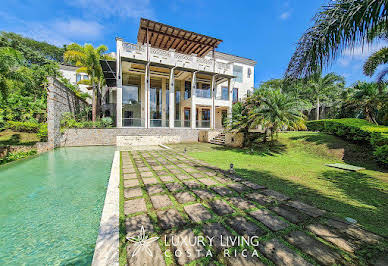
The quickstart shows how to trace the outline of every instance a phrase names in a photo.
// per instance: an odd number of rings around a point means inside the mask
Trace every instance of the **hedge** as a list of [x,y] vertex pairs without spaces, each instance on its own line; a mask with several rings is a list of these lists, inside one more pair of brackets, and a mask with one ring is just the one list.
[[40,125],[39,123],[31,122],[27,122],[11,121],[7,121],[5,125],[5,128],[8,129],[15,131],[22,132],[28,132],[37,133],[40,127]]
[[346,118],[344,119],[326,119],[313,121],[309,121],[306,123],[308,130],[313,131],[320,131],[339,136],[348,140],[357,142],[361,143],[370,144],[374,151],[373,153],[378,161],[387,166],[388,166],[388,126],[381,126],[370,123],[365,120],[353,118]]

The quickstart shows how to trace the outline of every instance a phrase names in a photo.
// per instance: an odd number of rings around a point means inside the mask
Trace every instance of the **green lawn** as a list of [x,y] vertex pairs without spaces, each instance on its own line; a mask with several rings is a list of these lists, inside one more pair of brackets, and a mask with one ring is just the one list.
[[15,132],[10,130],[6,130],[1,132],[0,133],[0,145],[33,145],[37,142],[39,142],[39,138],[36,133],[19,132]]
[[[176,149],[183,151],[185,147],[189,155],[228,170],[230,163],[234,164],[236,172],[241,176],[293,197],[327,210],[337,216],[354,218],[367,229],[384,236],[388,237],[388,229],[387,225],[388,217],[388,173],[376,165],[367,147],[362,147],[344,141],[336,137],[321,133],[309,132],[290,132],[279,134],[277,145],[259,145],[253,149],[234,149],[200,143],[196,144],[188,144],[170,145]],[[343,162],[359,166],[367,168],[359,172],[352,172],[326,167],[326,163]]]

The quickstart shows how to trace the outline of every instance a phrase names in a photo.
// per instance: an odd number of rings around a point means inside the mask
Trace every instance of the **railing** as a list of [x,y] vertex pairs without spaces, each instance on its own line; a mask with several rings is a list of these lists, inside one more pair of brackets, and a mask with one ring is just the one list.
[[216,96],[216,100],[223,100],[228,101],[229,100],[229,96],[227,95],[218,95],[220,96]]
[[128,52],[138,51],[140,52],[144,52],[145,50],[145,46],[144,46],[140,44],[136,44],[128,43],[124,42],[123,45],[124,50]]
[[210,120],[204,120],[198,121],[197,119],[196,123],[196,127],[199,128],[210,128]]
[[144,119],[130,118],[123,118],[122,121],[123,127],[145,127],[145,124]]
[[179,128],[191,128],[191,120],[175,120],[174,123],[174,127]]
[[168,120],[156,119],[150,119],[150,127],[169,127],[169,122]]
[[196,95],[197,97],[206,98],[211,98],[211,91],[210,89],[206,90],[197,89],[196,91]]

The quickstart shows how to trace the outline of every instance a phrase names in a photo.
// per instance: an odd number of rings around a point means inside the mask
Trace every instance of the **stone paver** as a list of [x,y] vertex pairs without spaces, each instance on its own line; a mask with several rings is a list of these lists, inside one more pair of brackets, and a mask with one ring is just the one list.
[[286,222],[275,216],[269,213],[269,211],[261,209],[249,213],[251,214],[250,215],[268,227],[273,231],[278,231],[286,228],[288,225]]
[[159,176],[167,175],[170,174],[166,171],[156,171],[156,174]]
[[[206,254],[204,247],[196,241],[195,244],[190,244],[196,237],[191,229],[186,229],[176,234],[170,237],[175,238],[175,245],[173,245],[174,241],[173,242],[171,238],[169,242],[175,254],[181,254],[177,259],[177,263],[180,265],[184,265],[189,263],[194,260],[198,259],[202,257]],[[176,241],[179,241],[178,244]]]
[[194,172],[196,173],[191,173],[191,177],[192,176],[196,178],[201,178],[205,177],[204,174],[203,174],[199,172]]
[[266,232],[255,224],[249,221],[243,217],[237,216],[227,220],[227,223],[240,235],[253,237],[254,236],[260,236],[265,234]]
[[247,210],[255,208],[257,208],[258,207],[251,202],[247,200],[243,199],[239,197],[232,197],[231,199],[230,197],[230,202],[237,207],[243,210]]
[[255,190],[264,189],[265,187],[249,181],[243,181],[242,183],[250,188]]
[[164,168],[164,167],[159,165],[154,166],[152,168],[156,171],[165,169]]
[[152,177],[148,178],[144,178],[142,179],[144,184],[146,185],[153,184],[158,184],[159,182],[156,178]]
[[174,195],[178,202],[182,204],[186,204],[184,203],[195,201],[195,197],[188,192],[186,191],[182,191],[184,192],[179,192]]
[[221,216],[224,215],[230,214],[234,212],[233,208],[231,207],[225,202],[221,200],[215,200],[210,202],[209,203],[209,204],[215,213],[216,213]]
[[190,173],[192,173],[198,171],[196,169],[189,167],[191,168],[186,167],[184,168],[182,168],[185,172]]
[[151,201],[155,209],[158,209],[173,205],[170,199],[167,195],[154,195],[156,196],[151,196]]
[[170,182],[175,181],[174,177],[172,176],[161,176],[160,179],[164,182]]
[[237,253],[238,255],[236,256],[232,253],[230,257],[226,257],[225,260],[227,261],[227,265],[230,266],[264,266],[265,264],[259,260],[260,259],[255,256],[252,256],[249,252],[243,256],[243,255],[239,253]]
[[139,197],[143,195],[142,192],[142,190],[138,187],[134,188],[125,188],[124,191],[124,197],[127,198],[135,197]]
[[349,224],[345,222],[338,221],[333,219],[329,219],[327,222],[328,226],[333,228],[344,234],[348,235],[364,243],[371,244],[375,244],[381,240],[381,237],[365,230],[356,225]]
[[140,175],[142,178],[147,177],[153,177],[154,176],[152,172],[140,172]]
[[183,180],[190,179],[193,178],[188,175],[182,174],[181,174],[177,174],[176,176],[179,180]]
[[244,192],[245,191],[249,189],[245,186],[239,183],[231,183],[233,184],[229,184],[228,187],[229,187],[240,193]]
[[312,256],[322,264],[326,265],[341,264],[341,257],[337,252],[325,245],[321,242],[309,236],[305,233],[300,231],[296,231],[291,233],[285,237],[286,240],[300,249],[304,252]]
[[289,248],[277,239],[273,239],[259,245],[259,249],[265,256],[271,260],[277,265],[287,266],[290,265],[298,265],[302,266],[313,265],[308,262],[294,251]]
[[131,179],[129,180],[124,180],[124,186],[125,188],[130,187],[140,186],[139,185],[139,181],[136,179]]
[[185,188],[179,183],[168,183],[166,184],[165,184],[169,191],[171,192],[180,191],[178,190],[182,190]]
[[170,209],[169,210],[163,211],[158,211],[157,214],[158,220],[161,228],[164,229],[169,229],[173,227],[181,226],[185,224],[185,222],[183,218],[176,209]]
[[135,266],[154,265],[158,265],[162,266],[166,265],[165,262],[162,252],[159,246],[158,241],[153,241],[148,247],[152,254],[152,256],[149,255],[146,248],[141,248],[135,256],[132,256],[133,252],[135,251],[137,247],[135,244],[129,245],[127,245],[127,261],[128,265]]
[[302,202],[298,201],[289,201],[287,204],[287,205],[297,209],[315,218],[320,216],[324,214],[326,212],[323,210],[321,210],[317,208]]
[[147,187],[147,191],[150,195],[164,192],[164,190],[162,186],[160,185],[148,185]]
[[212,187],[211,189],[217,193],[222,196],[226,196],[234,193],[235,192],[225,187]]
[[127,169],[123,168],[122,170],[123,174],[131,174],[136,173],[136,170],[133,168],[129,168],[131,169],[127,168]]
[[225,244],[225,239],[233,237],[232,236],[232,234],[223,226],[219,223],[210,223],[212,224],[207,224],[202,227],[202,230],[204,234],[208,237],[213,239],[212,242],[212,246],[218,251],[232,246],[231,242],[230,241],[226,243]]
[[329,242],[330,242],[344,250],[353,253],[356,249],[356,247],[351,243],[335,233],[325,226],[324,226],[320,224],[311,224],[313,225],[308,225],[307,228],[309,230],[316,235],[324,239]]
[[123,178],[126,179],[136,179],[137,178],[137,174],[135,173],[130,173],[126,174],[123,174]]
[[194,192],[194,193],[203,200],[210,200],[214,198],[214,194],[213,194],[207,190],[205,189],[197,189],[192,191]]
[[194,222],[202,222],[206,220],[211,219],[212,217],[211,213],[201,204],[197,203],[192,205],[184,206],[184,209],[185,211]]
[[192,189],[194,188],[198,188],[202,186],[196,181],[194,180],[186,180],[182,182],[188,187]]
[[148,172],[151,170],[147,167],[138,167],[138,170],[141,172]]
[[127,235],[128,236],[132,237],[136,237],[140,234],[142,225],[144,228],[145,232],[150,233],[152,233],[154,230],[152,223],[150,219],[147,214],[142,214],[144,215],[140,215],[128,218],[125,219],[125,224]]
[[142,212],[147,210],[145,202],[146,201],[142,198],[138,198],[140,199],[136,199],[125,201],[124,202],[124,214],[127,215],[132,214],[138,212]]
[[212,179],[210,178],[201,178],[203,179],[199,179],[199,181],[208,186],[217,185],[218,183]]
[[274,198],[278,201],[285,201],[291,198],[283,194],[273,190],[267,189],[260,192],[263,194]]
[[213,178],[215,179],[220,183],[225,185],[226,184],[232,182],[230,179],[220,177],[216,176]]
[[169,164],[170,165],[166,165],[164,166],[168,169],[176,169],[175,165]]
[[274,203],[274,200],[270,197],[254,192],[255,193],[248,194],[247,197],[257,202],[261,205],[266,205]]
[[170,169],[170,173],[171,172],[174,174],[182,174],[182,171],[181,171],[177,169]]
[[204,173],[209,176],[212,176],[213,177],[217,175],[217,172],[215,171],[205,171]]
[[283,217],[289,221],[293,223],[299,223],[303,222],[308,219],[308,216],[302,213],[301,213],[295,209],[287,206],[285,205],[280,205],[270,209],[275,212],[279,215]]

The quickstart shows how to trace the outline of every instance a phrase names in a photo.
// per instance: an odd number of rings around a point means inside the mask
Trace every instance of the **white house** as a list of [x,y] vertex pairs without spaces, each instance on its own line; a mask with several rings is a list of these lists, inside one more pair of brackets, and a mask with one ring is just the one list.
[[151,128],[155,127],[176,128],[194,128],[219,129],[223,127],[223,121],[226,117],[231,115],[232,104],[247,96],[253,91],[254,81],[254,67],[256,62],[250,59],[215,51],[222,40],[141,18],[136,44],[126,42],[121,38],[116,38],[116,61],[110,61],[102,60],[101,63],[108,88],[103,100],[105,104],[104,110],[105,114],[115,117],[117,127],[132,127]]
[[[77,73],[76,71],[79,67],[74,66],[70,65],[61,64],[59,67],[60,72],[62,73],[63,77],[67,79],[71,84],[76,85],[80,80],[89,79],[87,73]],[[86,85],[78,84],[78,88],[79,87],[81,92],[86,93],[88,93],[91,97],[92,95],[92,91],[87,89],[90,86]],[[87,102],[91,104],[91,99],[87,99]]]

